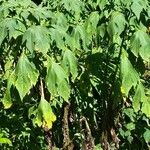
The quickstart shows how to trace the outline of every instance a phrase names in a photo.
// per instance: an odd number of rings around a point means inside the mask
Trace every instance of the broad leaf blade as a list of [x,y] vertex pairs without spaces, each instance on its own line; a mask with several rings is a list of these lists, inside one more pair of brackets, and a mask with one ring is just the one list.
[[131,50],[133,54],[134,54],[137,58],[139,54],[144,60],[148,60],[150,57],[150,49],[149,51],[150,47],[150,38],[148,34],[141,30],[138,30],[138,32],[137,30],[131,38],[131,42],[130,40],[131,44]]
[[[51,61],[48,67],[47,72],[46,81],[49,92],[54,96],[58,95],[57,94],[57,93],[66,100],[68,100],[70,93],[69,85],[68,84],[67,79],[67,75],[66,75],[64,70],[63,69],[59,64],[52,61]],[[64,87],[65,92],[62,92],[62,91]]]
[[29,61],[25,54],[23,53],[20,57],[15,70],[15,79],[16,77],[15,85],[19,93],[21,99],[23,99],[24,96],[28,93],[32,86],[36,84],[39,74],[33,63],[29,62]]
[[75,56],[74,53],[69,50],[66,50],[63,56],[62,65],[63,69],[65,70],[69,77],[70,72],[73,78],[73,80],[77,77],[78,73],[77,66],[77,61]]
[[122,54],[121,61],[121,68],[122,84],[121,89],[122,93],[126,95],[127,96],[129,92],[129,91],[132,87],[133,86],[135,87],[136,86],[139,79],[138,73],[136,71],[133,67],[129,60],[127,56],[127,52],[124,50]]
[[35,118],[33,119],[33,123],[38,125],[40,127],[42,126],[43,128],[50,129],[52,128],[52,123],[56,120],[56,116],[55,115],[52,111],[52,109],[49,103],[43,98],[41,98],[40,103],[37,109],[36,110],[30,109],[30,115],[33,114],[35,115]]
[[142,84],[143,83],[139,83],[136,90],[135,94],[133,98],[133,107],[135,111],[136,112],[140,110],[141,105],[142,101],[144,101],[146,98],[144,88]]
[[150,118],[150,97],[147,98],[143,100],[142,109],[141,108],[142,111],[146,116]]
[[47,29],[41,26],[33,26],[29,28],[28,29],[24,34],[23,37],[23,44],[26,40],[26,46],[31,53],[35,50],[37,50],[39,52],[43,52],[41,53],[46,54],[48,50],[50,47],[50,38],[48,34],[49,33]]
[[115,34],[120,35],[122,33],[125,27],[126,22],[125,18],[123,14],[119,12],[116,12],[112,13],[111,19],[108,25],[108,28],[107,29],[110,36],[111,38],[113,35],[117,35]]

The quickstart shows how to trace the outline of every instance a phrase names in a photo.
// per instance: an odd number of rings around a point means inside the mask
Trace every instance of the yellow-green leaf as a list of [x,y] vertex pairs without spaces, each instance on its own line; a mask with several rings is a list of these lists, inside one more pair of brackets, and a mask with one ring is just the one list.
[[35,118],[33,120],[34,124],[36,124],[40,127],[42,126],[44,128],[48,128],[48,129],[52,128],[52,124],[56,119],[56,117],[52,110],[52,109],[49,103],[43,98],[42,97],[39,105],[38,108],[34,111],[31,113],[35,115]]

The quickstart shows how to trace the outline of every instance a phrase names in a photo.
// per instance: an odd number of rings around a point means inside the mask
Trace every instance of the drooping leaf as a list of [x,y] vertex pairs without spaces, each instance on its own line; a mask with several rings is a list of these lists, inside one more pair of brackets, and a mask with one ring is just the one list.
[[96,30],[97,25],[100,18],[100,17],[97,11],[93,12],[92,12],[87,20],[86,24],[84,25],[86,25],[86,29],[88,33],[93,34]]
[[147,143],[149,143],[150,141],[150,130],[148,129],[147,128],[143,135],[144,138]]
[[70,0],[61,0],[60,2],[61,6],[62,4],[66,10],[73,13],[74,14],[75,13],[74,17],[77,18],[78,18],[78,17],[82,10],[83,6],[83,4],[81,0],[72,1]]
[[[49,60],[49,66],[48,64],[47,72],[46,81],[49,92],[54,96],[56,96],[58,94],[63,97],[67,102],[68,99],[70,94],[70,90],[69,85],[67,80],[67,76],[65,72],[61,66],[57,63],[55,63],[55,62],[51,60],[50,62]],[[65,92],[62,92],[63,91]]]
[[121,58],[121,71],[122,81],[121,92],[127,96],[129,92],[129,91],[132,87],[133,86],[135,87],[136,86],[139,79],[139,76],[135,69],[133,67],[131,63],[128,58],[127,52],[124,50],[123,50]]
[[53,123],[56,119],[56,117],[52,111],[51,106],[50,108],[50,104],[44,99],[42,97],[39,105],[39,109],[38,107],[40,113],[42,113],[43,122],[43,126],[46,127],[50,128],[48,129],[52,128],[52,121]]
[[139,2],[138,4],[138,0],[136,3],[136,1],[131,5],[131,9],[138,19],[140,18],[140,13],[142,12],[143,8],[140,4]]
[[52,124],[56,119],[56,117],[52,110],[52,109],[49,103],[43,98],[41,98],[40,103],[37,109],[36,110],[30,109],[30,115],[32,114],[34,115],[33,122],[33,123],[38,125],[40,127],[42,126],[44,128],[50,129],[52,128]]
[[82,45],[84,50],[88,51],[88,48],[87,47],[90,41],[91,36],[90,35],[90,39],[87,33],[86,28],[83,26],[79,25],[75,27],[73,34],[73,38],[74,38],[76,43],[75,44],[77,49],[80,48],[81,50],[81,45],[80,41],[82,40]]
[[123,31],[125,27],[126,23],[126,22],[125,18],[123,14],[119,12],[114,12],[111,17],[111,19],[108,25],[108,29],[107,27],[108,32],[111,37],[114,35],[118,34],[119,36]]
[[146,116],[150,118],[150,97],[147,98],[143,100],[142,109],[141,108],[142,111]]
[[14,72],[12,72],[9,76],[9,78],[7,80],[7,88],[5,92],[4,96],[2,100],[3,106],[4,104],[4,109],[7,109],[11,107],[12,106],[11,93],[10,91],[12,86],[14,83],[15,79]]
[[149,35],[141,30],[138,30],[138,32],[137,30],[131,38],[131,50],[133,54],[134,54],[137,58],[139,54],[144,60],[148,60],[150,57],[150,49],[149,51],[150,47],[150,39]]
[[17,64],[15,71],[15,83],[14,83],[19,93],[21,99],[23,99],[24,96],[28,93],[32,86],[36,84],[39,74],[36,68],[35,69],[35,65],[29,61],[25,54],[23,53],[20,57]]
[[23,38],[23,44],[26,40],[26,46],[31,53],[35,50],[44,54],[46,54],[50,47],[50,38],[48,33],[49,33],[47,29],[45,27],[39,26],[30,26],[32,27],[28,28],[26,32],[24,33]]
[[146,0],[133,0],[133,2],[131,6],[131,9],[134,14],[135,14],[138,19],[140,18],[140,15],[143,9],[147,9],[146,8],[148,4],[148,1]]
[[73,78],[73,81],[77,76],[78,72],[77,67],[77,61],[75,56],[73,52],[69,50],[66,50],[64,53],[62,62],[62,66],[64,70],[65,70],[69,77],[70,72]]
[[60,49],[64,49],[65,47],[64,43],[64,39],[66,36],[67,35],[65,29],[63,27],[59,26],[53,26],[55,27],[50,29],[50,33],[52,41],[55,41],[57,45],[58,48]]
[[144,99],[146,99],[144,88],[142,84],[143,83],[139,83],[136,90],[135,94],[133,98],[133,107],[136,113],[139,109],[140,111],[141,104],[143,100],[144,102]]
[[3,41],[7,35],[7,30],[6,26],[0,26],[0,47]]
[[97,0],[97,6],[98,4],[100,8],[102,11],[105,7],[105,5],[109,2],[106,0]]
[[62,81],[58,83],[58,89],[57,87],[58,94],[62,97],[64,97],[62,98],[66,101],[68,101],[70,94],[70,88],[68,84],[69,83],[65,81],[67,80],[62,80]]

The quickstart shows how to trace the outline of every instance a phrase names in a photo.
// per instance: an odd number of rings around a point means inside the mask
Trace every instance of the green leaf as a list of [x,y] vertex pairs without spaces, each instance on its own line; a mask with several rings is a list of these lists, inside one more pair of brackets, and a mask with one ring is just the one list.
[[130,131],[135,129],[135,123],[131,122],[127,124],[126,127],[129,131],[130,129]]
[[52,41],[55,41],[58,48],[60,49],[64,49],[65,48],[64,41],[63,39],[67,36],[66,31],[67,30],[60,26],[53,26],[55,27],[50,29],[50,33]]
[[59,95],[62,97],[64,97],[62,98],[66,101],[68,101],[70,94],[70,88],[68,84],[69,83],[65,81],[67,80],[62,80],[64,81],[59,82],[57,90]]
[[50,32],[44,27],[40,26],[30,26],[32,27],[28,28],[26,32],[24,33],[23,38],[23,44],[26,40],[26,46],[31,53],[34,51],[32,50],[35,50],[44,54],[45,55],[50,48],[50,38],[48,33]]
[[140,18],[140,15],[143,9],[143,8],[140,4],[139,2],[138,4],[138,0],[136,1],[131,5],[131,9],[138,19]]
[[119,12],[113,12],[111,18],[110,23],[109,21],[108,28],[107,29],[110,36],[111,37],[114,35],[118,34],[119,35],[122,33],[125,27],[126,22],[125,18],[123,14]]
[[99,5],[100,9],[103,10],[108,2],[107,0],[97,0],[97,5]]
[[135,92],[135,94],[133,98],[133,107],[136,113],[139,109],[140,111],[141,103],[144,99],[146,99],[144,88],[142,84],[143,83],[139,83]]
[[128,96],[129,91],[132,87],[133,86],[135,87],[136,86],[139,79],[139,76],[135,69],[133,67],[128,58],[127,52],[124,50],[123,50],[121,58],[121,73],[122,81],[121,92],[127,96]]
[[0,26],[0,47],[3,41],[7,35],[7,28],[4,26]]
[[85,23],[86,27],[86,31],[91,34],[93,34],[96,30],[97,25],[100,18],[100,17],[97,11],[93,12],[90,14],[88,19],[87,20],[86,25]]
[[81,43],[80,43],[82,39],[82,45],[84,50],[87,51],[88,51],[88,48],[87,47],[90,42],[91,38],[91,34],[89,37],[89,33],[88,35],[86,29],[84,26],[78,25],[77,25],[74,30],[73,35],[74,38],[76,42],[75,44],[77,49],[80,48],[81,50]]
[[12,143],[8,138],[0,137],[0,144],[9,144],[7,145],[12,146]]
[[77,77],[78,73],[77,65],[77,61],[75,56],[73,52],[69,50],[66,50],[64,53],[62,62],[62,66],[64,70],[65,70],[69,77],[70,72],[73,78],[73,80]]
[[19,93],[21,99],[23,99],[24,96],[28,93],[32,86],[36,84],[39,74],[34,64],[30,62],[24,53],[20,56],[20,57],[17,64],[15,71],[15,83],[14,83]]
[[7,87],[6,91],[2,100],[3,106],[4,104],[4,109],[7,109],[11,107],[12,105],[11,95],[10,91],[12,86],[14,83],[15,79],[14,72],[12,72],[7,80]]
[[144,60],[148,60],[150,57],[150,49],[149,51],[150,47],[150,38],[148,34],[141,30],[138,30],[138,32],[137,30],[131,38],[131,50],[133,54],[134,54],[137,58],[139,54]]
[[143,100],[142,109],[141,109],[144,114],[148,117],[150,118],[150,97],[148,97],[148,98]]
[[3,38],[5,38],[7,34],[7,30],[8,31],[9,39],[10,41],[12,37],[15,39],[24,32],[25,32],[26,28],[24,24],[20,21],[19,21],[15,18],[8,18],[4,19],[1,23],[0,29],[1,27],[3,30],[1,36],[3,36]]
[[39,125],[37,126],[50,129],[52,128],[52,124],[56,119],[56,117],[52,111],[52,108],[51,108],[49,103],[43,98],[41,98],[40,103],[37,109],[35,110],[30,110],[30,113],[35,115],[35,118],[33,119],[33,123]]
[[12,105],[11,96],[10,92],[10,88],[8,86],[7,89],[5,93],[4,98],[2,100],[3,106],[4,104],[4,109],[7,109],[11,107]]
[[143,135],[144,138],[147,144],[148,143],[150,142],[150,130],[148,129],[147,128]]
[[56,96],[57,93],[67,101],[70,95],[70,90],[69,85],[67,80],[67,76],[65,72],[61,66],[57,63],[53,62],[55,61],[50,60],[48,65],[47,72],[46,81],[49,92],[53,95],[51,96]]
[[106,28],[105,24],[101,24],[97,29],[98,35],[99,35],[103,38],[106,32]]

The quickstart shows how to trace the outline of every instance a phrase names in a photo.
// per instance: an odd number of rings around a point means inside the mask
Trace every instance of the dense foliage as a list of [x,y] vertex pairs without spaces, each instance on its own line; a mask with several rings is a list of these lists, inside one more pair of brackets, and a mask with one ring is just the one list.
[[149,148],[150,136],[150,124],[149,120],[150,116],[150,40],[150,4],[149,0],[50,0],[44,0],[39,4],[30,0],[0,0],[0,103],[0,149],[38,150],[63,148],[65,150],[80,149],[87,150],[114,149],[145,150]]

